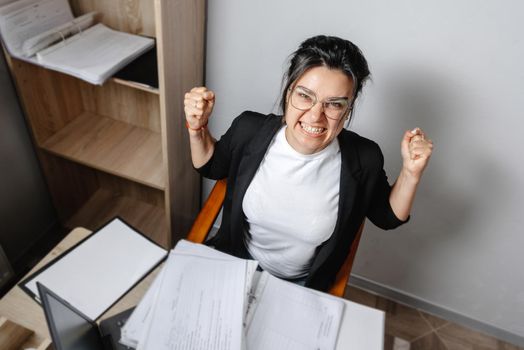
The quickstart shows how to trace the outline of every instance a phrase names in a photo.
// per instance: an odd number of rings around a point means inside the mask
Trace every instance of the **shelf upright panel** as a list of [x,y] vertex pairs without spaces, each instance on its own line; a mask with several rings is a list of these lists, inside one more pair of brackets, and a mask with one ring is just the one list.
[[188,134],[186,129],[183,103],[184,93],[193,87],[203,85],[204,49],[206,0],[155,0],[155,17],[158,57],[161,126],[162,134],[162,145],[166,178],[166,203],[165,208],[168,219],[168,229],[171,234],[171,246],[186,236],[199,209],[201,192],[201,183],[199,175],[193,170],[190,154]]

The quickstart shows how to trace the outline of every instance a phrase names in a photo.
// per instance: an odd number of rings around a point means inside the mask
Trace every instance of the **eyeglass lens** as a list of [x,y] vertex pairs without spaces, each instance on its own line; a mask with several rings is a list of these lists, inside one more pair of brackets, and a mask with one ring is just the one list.
[[[313,92],[307,91],[300,87],[295,87],[292,92],[291,97],[291,104],[296,108],[303,111],[311,109],[318,101],[316,96]],[[324,113],[328,118],[333,119],[340,119],[344,113],[347,109],[348,105],[348,100],[343,98],[335,98],[333,99],[327,99],[321,102],[323,106]]]

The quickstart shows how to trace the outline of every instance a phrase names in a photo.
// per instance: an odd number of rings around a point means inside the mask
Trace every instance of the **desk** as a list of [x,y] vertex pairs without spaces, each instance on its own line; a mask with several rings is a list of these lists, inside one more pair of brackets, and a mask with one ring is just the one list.
[[[384,326],[385,316],[383,312],[345,300],[346,308],[338,342],[337,349],[364,349],[368,350],[383,349]],[[34,331],[35,335],[26,346],[31,347],[36,347],[50,337],[42,308],[31,298],[16,285],[0,301],[0,316],[5,316],[10,320]],[[105,319],[137,304],[151,283],[161,267],[158,267],[106,312],[102,315],[101,319]],[[90,234],[91,232],[82,228],[77,228],[72,231],[47,255],[27,274],[31,274]]]

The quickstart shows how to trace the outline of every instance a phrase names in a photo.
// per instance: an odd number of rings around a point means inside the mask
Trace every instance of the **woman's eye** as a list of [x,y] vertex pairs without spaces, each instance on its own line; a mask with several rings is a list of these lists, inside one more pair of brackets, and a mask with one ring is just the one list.
[[336,110],[340,110],[344,108],[344,104],[341,102],[336,101],[326,102],[326,107],[332,109]]
[[299,97],[305,100],[309,100],[307,101],[311,100],[311,97],[308,95],[302,92],[298,92]]

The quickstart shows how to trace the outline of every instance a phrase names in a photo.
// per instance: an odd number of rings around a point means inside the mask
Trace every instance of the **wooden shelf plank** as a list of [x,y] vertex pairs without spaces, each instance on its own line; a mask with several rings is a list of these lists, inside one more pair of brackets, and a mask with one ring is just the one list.
[[116,194],[109,190],[100,188],[93,195],[77,213],[66,222],[65,226],[70,229],[78,227],[83,227],[92,230],[96,230],[116,216],[119,216],[131,225],[159,244],[167,248],[168,240],[166,217],[164,209],[148,203],[126,196]]
[[110,79],[116,83],[134,88],[147,92],[159,95],[159,89],[157,88],[151,87],[147,85],[136,82],[131,81],[113,77],[113,78]]
[[165,177],[163,171],[161,137],[160,133],[155,132],[119,121],[88,112],[84,112],[62,129],[43,143],[42,147],[49,152],[102,171],[115,175],[161,190],[165,190]]

